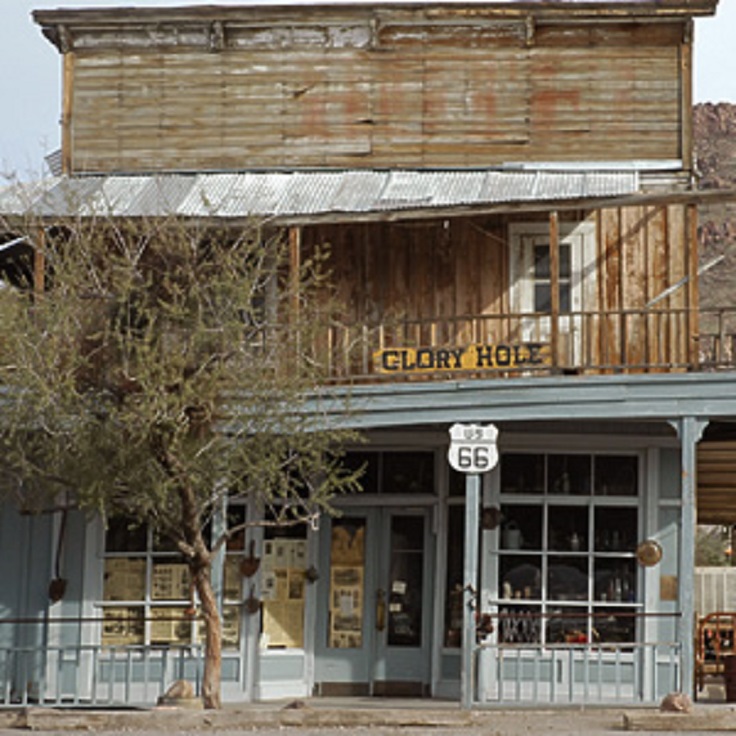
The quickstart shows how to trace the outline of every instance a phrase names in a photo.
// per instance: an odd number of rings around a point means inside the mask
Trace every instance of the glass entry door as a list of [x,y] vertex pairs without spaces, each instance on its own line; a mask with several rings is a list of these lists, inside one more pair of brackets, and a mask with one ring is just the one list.
[[320,577],[317,645],[315,655],[316,693],[325,695],[358,694],[420,696],[428,693],[430,680],[431,578],[428,514],[426,510],[384,509],[348,511],[343,517],[332,520],[330,531],[323,538],[321,565],[330,574]]

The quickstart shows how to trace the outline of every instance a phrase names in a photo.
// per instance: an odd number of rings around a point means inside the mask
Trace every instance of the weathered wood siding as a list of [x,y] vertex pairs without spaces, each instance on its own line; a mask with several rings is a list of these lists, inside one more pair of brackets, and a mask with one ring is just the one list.
[[158,42],[154,34],[98,40],[80,34],[69,57],[66,157],[75,172],[237,169],[280,166],[389,167],[476,167],[518,162],[682,160],[682,67],[684,22],[539,25],[532,30],[521,20],[424,22],[388,18],[379,23],[347,16],[310,24],[271,27],[225,26],[222,48],[214,51],[174,31]]
[[[549,325],[549,317],[515,314],[510,307],[510,264],[514,242],[509,236],[510,217],[485,218],[313,227],[304,229],[303,246],[307,256],[316,244],[329,244],[332,281],[343,310],[338,320],[346,329],[335,331],[328,347],[336,351],[334,361],[337,375],[371,373],[370,358],[374,350],[387,347],[443,347],[485,343],[518,344],[536,318]],[[690,212],[681,206],[610,208],[586,215],[595,230],[595,261],[581,278],[591,280],[585,290],[594,296],[581,313],[560,317],[560,348],[554,359],[557,367],[585,372],[681,370],[692,364],[694,339],[697,334],[697,304],[691,304],[684,279],[690,275],[687,241]]]

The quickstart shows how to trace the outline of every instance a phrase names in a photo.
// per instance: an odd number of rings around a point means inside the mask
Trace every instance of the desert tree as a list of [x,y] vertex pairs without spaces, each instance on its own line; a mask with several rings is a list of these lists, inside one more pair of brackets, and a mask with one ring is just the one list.
[[[27,267],[27,288],[0,288],[0,453],[5,492],[22,510],[33,513],[72,507],[146,527],[175,547],[187,564],[204,626],[205,660],[202,691],[205,707],[220,707],[222,625],[211,574],[215,555],[248,524],[304,524],[332,511],[332,498],[358,488],[357,474],[344,468],[344,447],[358,439],[350,431],[335,427],[320,409],[320,396],[326,381],[319,334],[333,312],[324,257],[318,249],[295,265],[290,263],[285,239],[255,223],[228,227],[167,217],[153,220],[91,216],[54,223],[28,221],[11,223],[14,237],[26,238],[34,264]],[[229,527],[221,520],[228,501],[249,500],[261,513]]]

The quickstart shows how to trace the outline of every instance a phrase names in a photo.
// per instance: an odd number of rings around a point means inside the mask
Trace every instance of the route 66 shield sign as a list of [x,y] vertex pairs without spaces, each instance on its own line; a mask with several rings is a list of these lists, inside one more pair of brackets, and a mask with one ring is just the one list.
[[450,429],[450,445],[448,451],[448,459],[452,468],[459,472],[473,474],[488,472],[495,467],[499,459],[496,441],[498,434],[498,429],[493,425],[464,424],[456,423]]

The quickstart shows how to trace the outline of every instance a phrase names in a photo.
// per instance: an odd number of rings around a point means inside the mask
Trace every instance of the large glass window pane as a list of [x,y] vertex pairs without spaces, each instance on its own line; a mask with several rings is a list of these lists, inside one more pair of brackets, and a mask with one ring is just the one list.
[[503,555],[500,560],[498,597],[504,600],[540,600],[542,596],[541,582],[542,578],[542,564],[541,557],[525,555]]
[[603,496],[638,496],[638,458],[634,456],[596,456],[595,461],[595,494]]
[[379,487],[379,469],[381,454],[377,452],[371,452],[351,451],[346,454],[342,462],[346,468],[352,471],[362,470],[362,474],[359,481],[363,493],[370,494],[378,493]]
[[446,581],[445,608],[445,631],[444,642],[446,647],[459,647],[461,643],[463,622],[464,533],[465,527],[465,505],[454,505],[449,507],[448,516],[447,572]]
[[537,505],[520,505],[503,505],[502,510],[501,550],[542,550],[542,507]]
[[638,514],[636,508],[605,507],[599,506],[595,510],[595,550],[601,552],[633,552],[636,547],[638,536]]
[[550,643],[560,643],[579,644],[588,643],[592,637],[589,631],[589,618],[586,608],[581,607],[565,606],[550,609],[546,622],[546,641]]
[[152,644],[187,644],[192,642],[192,617],[188,615],[186,609],[171,607],[158,607],[150,609],[150,640]]
[[534,246],[534,277],[538,280],[547,280],[551,277],[550,258],[550,248],[549,244],[539,244]]
[[595,563],[594,584],[594,598],[598,601],[621,603],[631,603],[636,601],[636,570],[634,560],[608,557],[596,559]]
[[541,641],[541,607],[520,604],[504,606],[499,609],[498,623],[499,623],[498,639],[500,643],[536,643]]
[[592,463],[590,455],[572,454],[553,454],[548,457],[549,492],[558,495],[591,495]]
[[120,518],[113,518],[108,521],[105,538],[105,552],[143,552],[146,550],[147,534],[145,526],[135,526],[129,520]]
[[538,313],[547,314],[551,311],[551,287],[549,283],[537,283],[534,287],[534,311]]
[[593,622],[596,639],[602,642],[619,643],[632,643],[636,641],[636,613],[635,609],[596,607]]
[[548,532],[548,548],[555,551],[576,552],[587,551],[589,539],[589,511],[588,506],[568,506],[557,505],[549,507]]
[[434,493],[434,452],[385,452],[383,456],[383,468],[381,488],[381,492],[391,494]]
[[423,582],[424,518],[420,516],[393,516],[391,520],[391,544],[390,583],[388,617],[388,645],[421,647]]
[[115,646],[134,645],[140,645],[144,643],[144,608],[140,606],[129,606],[125,607],[105,607],[103,614],[102,635],[101,640],[103,645]]
[[501,480],[501,492],[512,494],[543,494],[545,485],[545,456],[541,454],[521,453],[504,453],[501,458],[500,466]]
[[550,600],[569,601],[582,601],[588,599],[588,584],[589,578],[587,557],[557,556],[550,556],[548,561],[547,582],[547,595]]

